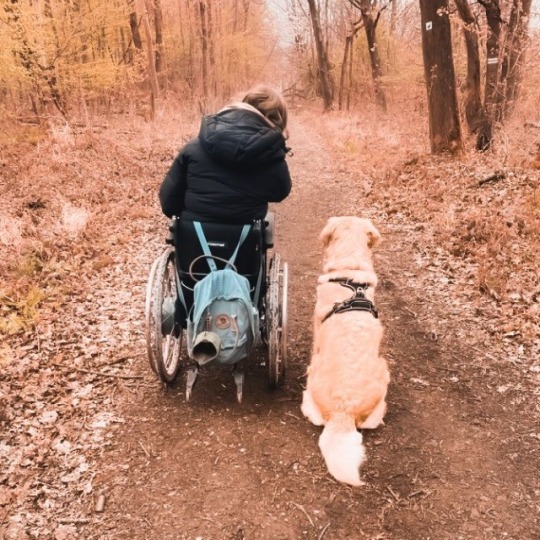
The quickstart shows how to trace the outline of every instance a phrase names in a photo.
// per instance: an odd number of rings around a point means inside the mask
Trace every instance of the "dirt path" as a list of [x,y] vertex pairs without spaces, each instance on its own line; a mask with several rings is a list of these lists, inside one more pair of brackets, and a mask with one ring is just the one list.
[[[532,396],[499,390],[519,374],[499,357],[490,362],[490,343],[471,342],[469,338],[484,320],[460,307],[459,301],[447,303],[441,269],[422,274],[416,256],[426,241],[420,229],[399,213],[388,213],[388,203],[373,202],[368,187],[355,183],[355,176],[336,159],[335,152],[304,118],[292,125],[294,155],[289,161],[295,183],[293,196],[277,207],[277,248],[290,267],[290,355],[287,381],[283,390],[267,391],[265,367],[257,359],[247,372],[243,404],[236,404],[232,377],[228,371],[214,370],[202,374],[189,405],[183,399],[183,378],[174,389],[161,387],[147,365],[144,350],[142,299],[149,265],[160,249],[165,221],[149,217],[136,227],[122,266],[103,273],[81,311],[96,305],[94,333],[85,340],[99,354],[100,341],[118,341],[118,355],[126,359],[124,375],[134,379],[113,377],[108,380],[82,370],[88,384],[101,384],[103,401],[91,413],[93,424],[82,426],[93,435],[94,460],[91,487],[76,503],[89,517],[64,523],[50,538],[181,540],[346,540],[350,539],[421,540],[532,540],[540,537],[538,461],[539,433]],[[299,409],[305,370],[310,358],[311,322],[315,285],[321,258],[318,234],[329,215],[361,214],[372,218],[385,238],[374,260],[380,279],[377,301],[386,330],[384,349],[392,374],[386,426],[365,434],[368,460],[361,474],[368,485],[355,489],[336,483],[327,473],[316,443],[320,430],[304,420]],[[129,317],[104,330],[100,326],[120,302],[134,305]],[[93,508],[100,494],[105,495],[105,511],[96,514]],[[151,216],[156,203],[150,190],[145,196]],[[122,279],[122,272],[131,272],[131,279]],[[155,161],[156,172],[165,168]]]
[[[174,389],[161,389],[141,359],[144,385],[130,390],[129,399],[122,403],[123,423],[103,455],[103,467],[94,480],[95,489],[105,492],[108,505],[88,538],[246,540],[383,538],[399,540],[450,539],[539,538],[538,501],[537,457],[526,444],[527,421],[489,384],[495,373],[475,360],[483,355],[455,341],[446,324],[446,306],[424,297],[415,284],[412,255],[413,225],[390,219],[351,183],[351,175],[334,165],[330,148],[304,124],[293,126],[294,156],[289,160],[296,185],[292,197],[278,207],[277,247],[291,268],[290,368],[285,389],[273,393],[266,391],[264,367],[255,365],[248,372],[244,403],[235,403],[232,378],[228,372],[208,372],[198,383],[192,403],[183,402],[183,381]],[[368,485],[359,490],[339,485],[328,476],[317,447],[318,430],[303,419],[299,409],[304,373],[310,356],[311,320],[315,281],[320,269],[320,251],[317,236],[328,216],[351,213],[371,216],[381,229],[385,239],[375,263],[381,278],[379,304],[387,331],[385,347],[393,375],[386,426],[365,436],[369,459],[362,474]],[[142,285],[146,276],[145,263],[134,268]],[[438,322],[437,333],[421,321]],[[143,257],[149,262],[155,251],[146,249]],[[155,245],[163,232],[157,228],[153,232]],[[133,349],[143,350],[142,340]]]

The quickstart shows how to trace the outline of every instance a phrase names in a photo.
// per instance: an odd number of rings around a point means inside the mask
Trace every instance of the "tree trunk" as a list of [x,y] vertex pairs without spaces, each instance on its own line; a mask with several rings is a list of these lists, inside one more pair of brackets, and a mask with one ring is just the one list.
[[526,47],[528,39],[528,27],[532,0],[513,0],[508,26],[507,36],[501,73],[501,85],[503,89],[498,96],[500,100],[497,112],[497,120],[501,121],[512,112],[517,99],[521,80],[521,71]]
[[330,68],[326,50],[324,46],[323,37],[320,22],[320,15],[314,0],[308,0],[315,43],[317,53],[318,69],[318,78],[320,85],[324,106],[324,110],[327,111],[332,109],[332,91],[330,75]]
[[351,101],[351,97],[353,86],[353,76],[354,72],[353,68],[354,38],[353,36],[349,53],[348,81],[347,99],[346,106],[346,111],[350,110]]
[[129,21],[133,43],[136,48],[140,50],[142,49],[142,41],[139,30],[137,13],[134,11],[129,14]]
[[449,152],[454,153],[461,151],[462,145],[452,52],[451,30],[448,12],[448,0],[420,0],[422,32],[422,41],[424,64],[428,101],[431,148],[433,153]]
[[200,36],[201,42],[202,59],[201,63],[202,77],[202,85],[204,101],[203,107],[203,111],[205,114],[209,95],[208,66],[208,37],[206,23],[206,4],[204,0],[200,0],[198,5],[199,9]]
[[[195,13],[199,11],[197,6],[193,7],[188,0],[186,3],[186,8],[189,50],[188,51],[188,63],[185,78],[189,87],[194,94],[197,86],[196,66],[198,63],[196,59],[195,45],[197,32],[195,28],[196,24],[194,21],[197,17]],[[186,26],[182,20],[180,23],[182,27]]]
[[155,63],[155,68],[157,73],[162,72],[163,46],[163,37],[162,26],[163,19],[162,15],[161,0],[154,0],[154,12],[155,32],[156,40]]
[[396,53],[394,45],[398,16],[398,0],[391,0],[391,7],[390,24],[388,36],[387,56],[388,66],[395,65]]
[[381,64],[379,49],[376,32],[377,27],[381,12],[376,10],[372,5],[371,0],[362,0],[361,5],[361,13],[367,40],[370,60],[375,97],[377,105],[386,111],[386,99],[384,91],[382,87],[381,80],[383,74]]
[[339,86],[338,95],[338,109],[342,111],[343,95],[347,62],[349,54],[349,50],[351,46],[352,42],[352,35],[348,35],[345,39],[345,45],[342,64],[341,69]]
[[480,127],[477,139],[477,150],[484,151],[490,148],[492,142],[497,100],[498,79],[499,65],[499,49],[502,19],[501,18],[501,12],[498,0],[478,0],[486,10],[487,22],[488,26],[487,49],[487,60],[485,90],[484,115],[483,121]]
[[[350,55],[352,64],[352,49],[355,37],[358,32],[362,27],[363,23],[360,21],[356,21],[358,22],[352,24],[352,29],[349,35],[346,36],[345,41],[345,45],[342,65],[341,69],[338,96],[338,106],[339,110],[342,110],[343,104],[343,97],[345,82],[347,71],[347,63]],[[349,94],[350,92],[350,86],[351,80],[349,80]]]
[[217,88],[216,65],[214,25],[212,10],[212,4],[211,0],[207,0],[207,29],[208,49],[209,75],[210,79],[209,84],[212,90],[212,95],[216,96],[217,92]]
[[152,39],[151,30],[146,7],[145,0],[138,0],[138,6],[140,11],[147,44],[148,72],[151,88],[151,101],[152,119],[153,119],[158,105],[157,105],[159,98],[159,86],[157,78],[155,63],[155,58]]
[[483,114],[483,109],[481,95],[481,71],[477,23],[469,4],[467,0],[454,0],[459,14],[464,24],[463,29],[466,47],[467,57],[467,76],[465,106],[465,113],[470,133],[475,133],[479,128],[482,122]]

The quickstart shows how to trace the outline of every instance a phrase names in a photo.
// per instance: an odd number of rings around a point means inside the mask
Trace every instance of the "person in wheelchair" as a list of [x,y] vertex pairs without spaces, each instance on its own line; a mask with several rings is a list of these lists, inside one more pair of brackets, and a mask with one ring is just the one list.
[[[261,84],[246,92],[240,101],[232,103],[217,113],[202,118],[199,135],[181,149],[161,184],[159,195],[163,213],[170,218],[177,218],[173,223],[173,242],[177,247],[177,262],[181,284],[182,302],[177,301],[176,315],[182,327],[186,327],[186,319],[193,302],[194,284],[215,265],[219,269],[223,269],[238,244],[238,253],[235,258],[235,269],[249,280],[252,300],[262,310],[265,291],[265,249],[272,246],[268,239],[273,233],[273,222],[267,215],[269,202],[280,202],[288,196],[291,190],[291,179],[285,158],[289,149],[286,145],[287,109],[283,97],[271,87]],[[195,221],[201,223],[204,235],[212,247],[211,252],[215,258],[212,262],[202,254],[199,236],[194,225]],[[245,224],[253,224],[247,237],[239,244],[238,239]]]
[[196,363],[187,371],[186,400],[190,396],[200,366],[216,362],[233,366],[238,400],[242,395],[243,373],[238,364],[248,356],[260,337],[269,350],[269,381],[272,386],[282,385],[286,364],[287,267],[276,252],[267,262],[267,249],[272,246],[273,218],[268,212],[268,203],[283,201],[291,192],[291,179],[285,158],[289,150],[286,145],[287,111],[282,95],[266,85],[258,85],[247,92],[240,101],[232,103],[217,113],[203,118],[198,136],[187,143],[175,158],[160,187],[159,196],[163,214],[173,219],[171,227],[173,251],[166,251],[156,262],[151,271],[147,295],[147,340],[151,366],[164,382],[173,382],[178,372],[183,335],[187,336],[188,355]]
[[242,224],[264,219],[267,213],[269,202],[280,202],[288,196],[291,190],[291,179],[285,158],[289,149],[286,145],[287,109],[283,97],[271,87],[261,84],[246,92],[240,101],[234,102],[215,114],[203,117],[198,136],[187,143],[175,158],[160,187],[159,196],[163,213],[170,218],[174,216],[186,221]]

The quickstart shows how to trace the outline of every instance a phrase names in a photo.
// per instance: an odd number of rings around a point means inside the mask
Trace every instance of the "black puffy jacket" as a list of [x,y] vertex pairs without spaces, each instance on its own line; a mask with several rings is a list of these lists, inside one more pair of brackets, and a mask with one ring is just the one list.
[[175,159],[161,185],[159,195],[163,212],[167,217],[179,216],[183,219],[231,223],[245,223],[264,218],[268,209],[268,202],[280,202],[290,194],[291,180],[285,158],[287,149],[283,135],[279,129],[273,128],[256,112],[240,108],[231,108],[203,118],[198,137],[188,142]]

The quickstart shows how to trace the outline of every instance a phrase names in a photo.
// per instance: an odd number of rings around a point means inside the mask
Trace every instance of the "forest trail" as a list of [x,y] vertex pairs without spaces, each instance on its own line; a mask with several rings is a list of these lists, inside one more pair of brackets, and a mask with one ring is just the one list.
[[[415,255],[422,243],[421,230],[400,213],[387,212],[393,202],[370,197],[377,184],[358,181],[358,173],[347,169],[321,127],[310,124],[308,115],[298,115],[291,126],[293,155],[288,159],[294,182],[293,194],[277,207],[276,249],[290,266],[289,305],[289,367],[285,388],[272,392],[266,389],[266,368],[257,361],[247,370],[243,403],[237,404],[229,370],[209,370],[200,376],[191,403],[185,403],[183,376],[174,388],[162,387],[146,363],[143,325],[144,290],[150,264],[162,247],[167,222],[159,216],[154,191],[170,157],[148,148],[149,172],[157,175],[132,189],[144,219],[134,220],[121,266],[109,266],[90,284],[93,290],[78,306],[66,310],[65,317],[79,317],[86,336],[80,344],[117,363],[116,377],[104,378],[81,367],[76,376],[101,387],[99,398],[79,420],[92,452],[92,487],[71,502],[84,518],[64,521],[56,530],[51,522],[51,538],[162,540],[383,540],[532,540],[540,537],[537,443],[528,436],[537,428],[527,406],[515,408],[512,393],[496,392],[512,374],[506,367],[488,367],[489,342],[482,348],[464,339],[480,321],[436,289],[426,290]],[[392,374],[386,425],[364,436],[368,459],[360,475],[367,484],[358,489],[339,484],[328,475],[316,443],[321,429],[311,425],[300,413],[301,394],[310,357],[312,308],[322,258],[318,235],[328,216],[354,214],[372,218],[384,239],[374,258],[380,281],[376,300],[385,330],[383,350]],[[386,174],[401,157],[390,157],[378,174]],[[99,495],[106,497],[104,511],[94,512]],[[3,537],[16,539],[14,527]],[[114,322],[116,310],[125,316]]]

